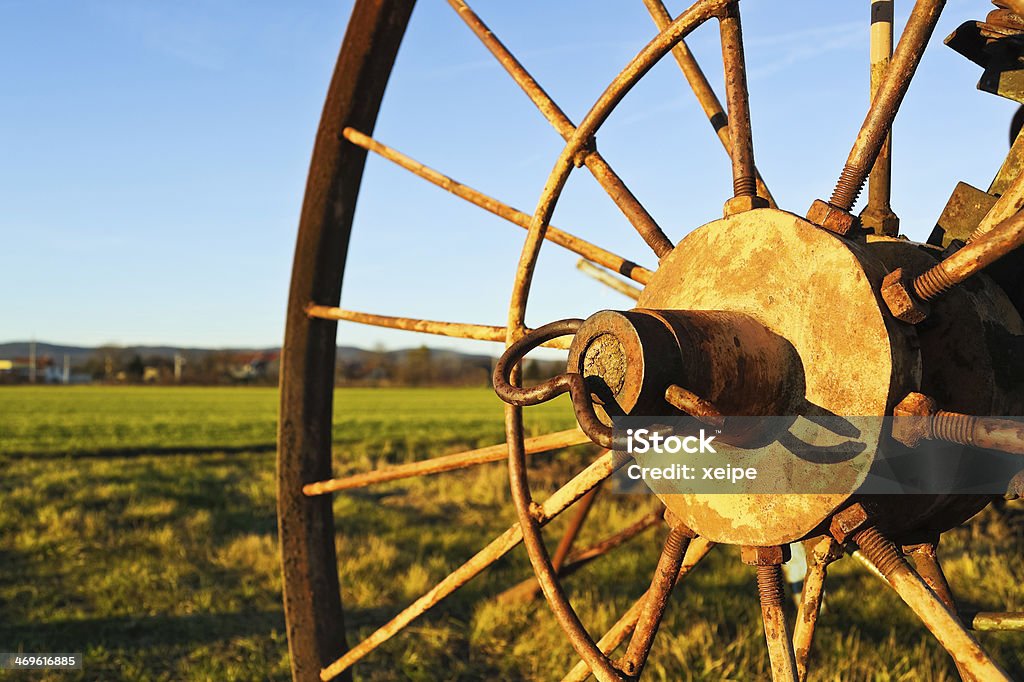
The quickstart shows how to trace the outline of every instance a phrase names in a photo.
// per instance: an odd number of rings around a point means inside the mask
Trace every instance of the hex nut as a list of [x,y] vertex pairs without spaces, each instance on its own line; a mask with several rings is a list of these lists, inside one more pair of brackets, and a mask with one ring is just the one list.
[[871,517],[867,509],[860,503],[856,503],[834,514],[830,526],[831,535],[840,543],[846,543],[854,534],[868,523]]
[[759,566],[766,566],[781,565],[790,559],[790,550],[788,545],[783,546],[773,546],[767,547],[745,546],[741,548],[741,557],[743,562],[748,565]]
[[725,202],[723,212],[725,217],[751,210],[759,208],[765,208],[769,206],[768,202],[765,198],[758,196],[735,196],[729,199]]
[[822,200],[815,200],[808,211],[806,219],[838,235],[845,236],[851,233],[859,224],[859,220],[851,213]]
[[893,409],[893,421],[891,434],[893,439],[909,447],[915,447],[923,440],[929,439],[931,435],[932,416],[938,411],[937,401],[920,393],[911,392],[898,404]]
[[894,317],[910,324],[916,324],[924,320],[930,312],[930,307],[927,302],[920,301],[913,292],[913,278],[902,268],[896,268],[884,277],[881,288],[881,295]]

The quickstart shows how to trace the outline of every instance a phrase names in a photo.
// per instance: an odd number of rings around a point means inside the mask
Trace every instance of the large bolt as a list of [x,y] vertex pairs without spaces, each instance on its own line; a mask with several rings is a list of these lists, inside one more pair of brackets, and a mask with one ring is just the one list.
[[911,324],[916,324],[922,321],[928,316],[930,309],[927,303],[916,294],[916,280],[912,280],[908,273],[901,268],[896,268],[884,277],[881,288],[881,295],[895,318]]
[[923,301],[927,302],[937,297],[952,288],[956,283],[947,272],[944,266],[944,262],[940,262],[912,280],[915,294]]
[[863,170],[847,164],[844,168],[830,198],[829,203],[838,208],[847,212],[852,209],[863,187],[866,177]]
[[779,564],[756,566],[756,571],[758,590],[762,607],[781,607],[784,601],[784,583],[783,574]]
[[903,556],[896,547],[894,543],[884,536],[875,526],[871,525],[857,531],[853,536],[853,540],[867,559],[888,579],[898,570],[909,570],[909,566]]

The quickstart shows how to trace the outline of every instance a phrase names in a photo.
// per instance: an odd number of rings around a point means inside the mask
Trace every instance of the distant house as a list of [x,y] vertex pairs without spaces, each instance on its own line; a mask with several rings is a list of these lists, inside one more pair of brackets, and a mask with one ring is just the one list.
[[228,373],[235,382],[247,382],[267,380],[276,377],[279,368],[280,352],[276,351],[265,351],[238,353],[231,358],[228,367]]
[[[92,381],[92,377],[87,374],[69,372],[65,378],[63,365],[50,356],[38,356],[35,361],[35,383],[42,384],[61,384],[70,383],[75,384],[88,383]],[[32,379],[32,360],[28,357],[17,357],[12,359],[0,360],[0,383],[30,383]]]

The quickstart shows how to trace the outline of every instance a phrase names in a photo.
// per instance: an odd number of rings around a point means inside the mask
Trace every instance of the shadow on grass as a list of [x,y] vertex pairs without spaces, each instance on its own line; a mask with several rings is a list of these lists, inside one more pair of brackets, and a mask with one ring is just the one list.
[[53,451],[10,451],[3,453],[6,458],[13,459],[40,458],[83,459],[132,458],[151,456],[220,454],[263,454],[276,451],[277,447],[275,443],[259,443],[242,446],[187,446],[107,448]]
[[269,634],[273,631],[284,631],[285,626],[283,610],[268,610],[264,611],[244,611],[227,613],[106,617],[68,620],[54,620],[38,623],[4,624],[0,628],[0,643],[12,650],[43,650],[80,651],[101,645],[110,648],[137,648],[141,645],[192,645],[205,643],[215,639],[225,640],[238,637]]

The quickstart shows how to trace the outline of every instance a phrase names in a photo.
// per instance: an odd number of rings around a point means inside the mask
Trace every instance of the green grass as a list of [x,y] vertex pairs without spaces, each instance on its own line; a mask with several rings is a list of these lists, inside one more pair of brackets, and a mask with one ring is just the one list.
[[[277,392],[268,389],[116,388],[0,388],[0,651],[83,651],[86,663],[81,673],[39,675],[23,679],[228,680],[289,679],[275,535],[273,444]],[[369,634],[513,521],[504,465],[494,464],[467,471],[393,483],[336,496],[339,560],[350,641]],[[520,548],[371,655],[355,669],[359,679],[553,679],[564,673],[576,659],[543,601],[504,607],[492,597],[530,573],[525,554]],[[336,396],[335,468],[340,474],[501,441],[501,405],[487,390],[349,389]],[[767,667],[752,574],[731,548],[717,548],[675,595],[647,669],[652,680],[764,678]],[[814,656],[823,664],[811,679],[932,680],[957,679],[947,657],[902,604],[849,559],[834,566]],[[951,581],[965,604],[988,610],[1024,610],[1024,525],[1016,515],[987,513],[945,538],[941,552]],[[663,532],[659,528],[565,581],[581,616],[593,633],[601,633],[647,587]],[[606,495],[595,506],[580,542],[586,545],[649,509],[653,499]],[[581,448],[549,458],[533,475],[536,490],[553,489],[594,454]],[[982,642],[1016,679],[1024,676],[1024,635],[981,633]],[[528,429],[535,433],[567,428],[573,421],[566,402],[528,409]],[[556,520],[546,537],[557,538],[562,526]]]

